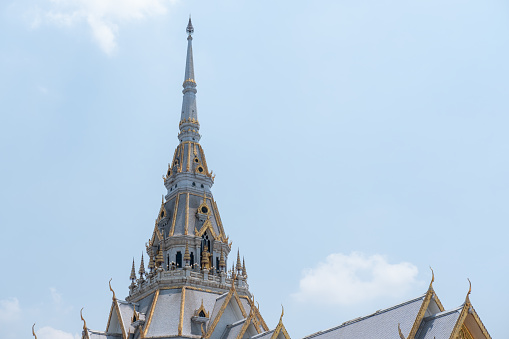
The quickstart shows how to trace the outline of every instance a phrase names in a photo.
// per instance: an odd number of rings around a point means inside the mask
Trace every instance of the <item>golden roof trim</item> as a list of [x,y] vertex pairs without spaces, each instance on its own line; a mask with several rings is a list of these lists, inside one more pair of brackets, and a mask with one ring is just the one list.
[[186,201],[185,218],[185,235],[188,235],[189,217],[189,191],[186,195]]
[[206,229],[210,229],[211,234],[215,240],[220,240],[220,238],[216,233],[214,230],[211,222],[210,219],[207,219],[204,223],[199,231],[195,230],[195,236],[200,237],[208,230]]
[[[254,312],[250,311],[249,315],[248,316],[245,320],[244,324],[243,324],[241,329],[236,338],[237,339],[242,339],[250,324],[253,322]],[[260,333],[259,329],[253,324],[258,334],[259,333]]]
[[203,339],[209,339],[212,334],[226,308],[235,292],[236,292],[234,284],[234,280],[232,278],[232,282],[231,287],[220,308],[217,314],[212,323],[209,327]]
[[173,236],[175,227],[176,220],[178,208],[179,198],[180,194],[177,194],[175,200],[174,212],[172,218],[172,222],[171,229],[169,235],[169,236]]
[[203,304],[203,297],[201,301],[201,306],[196,310],[195,310],[194,314],[195,316],[199,316],[200,312],[204,311],[202,312],[204,313],[206,318],[209,318],[210,313],[206,311],[206,310]]
[[155,292],[153,300],[151,306],[147,321],[145,325],[145,326],[141,332],[141,337],[144,338],[148,332],[152,319],[155,307],[158,299],[159,294],[159,290],[158,288]]
[[416,318],[412,327],[409,334],[408,333],[407,339],[414,339],[417,332],[427,309],[431,300],[435,294],[432,285],[434,281],[434,275],[433,271],[430,266],[430,268],[432,272],[432,279],[423,301],[419,310],[417,314]]
[[193,144],[189,143],[188,144],[187,146],[188,150],[187,163],[186,167],[186,171],[188,172],[190,171],[191,155],[191,145]]
[[271,337],[271,339],[276,339],[278,336],[281,331],[286,339],[290,339],[290,337],[284,325],[282,320],[284,313],[284,308],[282,305],[282,314],[281,314],[279,322]]
[[186,288],[184,287],[182,287],[181,294],[181,301],[180,314],[178,330],[178,336],[181,336],[182,334],[183,328],[184,314],[185,298],[185,294]]

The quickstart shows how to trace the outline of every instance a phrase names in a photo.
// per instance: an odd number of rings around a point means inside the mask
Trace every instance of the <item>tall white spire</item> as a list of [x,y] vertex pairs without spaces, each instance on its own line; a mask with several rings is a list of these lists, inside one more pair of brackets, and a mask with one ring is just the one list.
[[196,83],[194,73],[194,69],[192,45],[192,34],[194,33],[194,29],[190,17],[186,30],[188,37],[187,36],[188,43],[185,73],[185,78],[183,84],[183,101],[181,115],[181,120],[179,126],[180,130],[179,137],[178,135],[180,141],[194,141],[196,142],[200,140],[196,101]]

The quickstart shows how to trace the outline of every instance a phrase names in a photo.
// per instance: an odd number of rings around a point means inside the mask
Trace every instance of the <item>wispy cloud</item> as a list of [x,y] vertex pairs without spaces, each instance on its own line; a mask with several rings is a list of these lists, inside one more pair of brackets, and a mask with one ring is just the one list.
[[41,8],[33,13],[32,27],[37,27],[44,23],[46,23],[68,28],[75,25],[86,24],[91,30],[92,36],[106,54],[111,55],[115,52],[117,45],[116,39],[121,25],[134,21],[146,19],[153,16],[166,14],[169,6],[178,0],[47,0],[45,8]]
[[21,313],[21,309],[19,304],[19,300],[16,298],[9,298],[0,300],[0,323],[10,323],[18,319]]
[[81,336],[77,334],[74,335],[51,327],[44,327],[35,332],[37,333],[38,339],[80,339]]
[[299,285],[299,291],[293,295],[295,299],[301,302],[309,302],[315,304],[325,304],[348,305],[371,300],[384,296],[397,297],[402,297],[413,287],[419,283],[416,279],[418,272],[417,267],[410,263],[406,262],[394,264],[388,263],[385,257],[379,254],[368,256],[358,252],[354,252],[348,255],[338,253],[327,256],[325,262],[321,262],[314,268],[304,270]]

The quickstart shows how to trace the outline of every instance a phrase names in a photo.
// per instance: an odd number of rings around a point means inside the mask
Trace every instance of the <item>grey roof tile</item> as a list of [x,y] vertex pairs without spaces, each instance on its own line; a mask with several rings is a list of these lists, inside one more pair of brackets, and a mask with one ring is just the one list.
[[400,324],[403,334],[408,335],[416,318],[425,296],[422,296],[384,310],[380,310],[370,315],[345,322],[339,326],[312,334],[304,339],[309,339],[313,338],[320,339],[350,339],[354,338],[359,339],[393,339],[398,337],[398,323]]
[[418,331],[416,335],[417,339],[449,338],[452,332],[461,312],[462,307],[452,310],[443,312],[424,318]]

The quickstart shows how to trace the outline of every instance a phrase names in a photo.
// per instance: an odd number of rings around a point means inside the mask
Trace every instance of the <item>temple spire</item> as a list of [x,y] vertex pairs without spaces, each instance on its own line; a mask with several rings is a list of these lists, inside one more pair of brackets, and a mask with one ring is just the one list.
[[181,120],[179,124],[180,132],[178,137],[180,141],[200,141],[199,126],[197,115],[196,96],[196,84],[194,72],[194,67],[192,45],[192,34],[195,32],[190,17],[186,30],[188,36],[187,38],[188,42],[186,62],[185,75],[183,85],[183,101],[181,113]]

